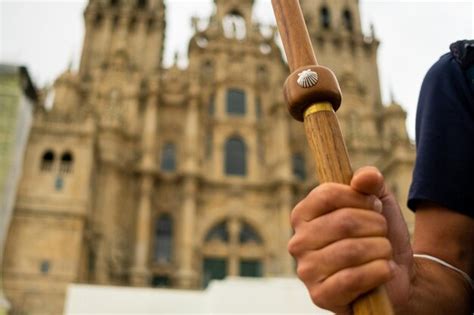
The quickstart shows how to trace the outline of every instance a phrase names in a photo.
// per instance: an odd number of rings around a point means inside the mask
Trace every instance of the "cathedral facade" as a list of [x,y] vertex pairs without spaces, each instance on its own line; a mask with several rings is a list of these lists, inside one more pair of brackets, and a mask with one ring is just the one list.
[[[193,19],[194,34],[189,42],[187,67],[163,67],[162,60],[166,24],[164,0],[90,0],[84,14],[86,30],[79,72],[65,71],[54,84],[54,103],[51,110],[40,108],[36,110],[6,248],[4,264],[4,286],[14,314],[60,314],[63,307],[67,285],[71,283],[201,289],[211,281],[229,276],[265,277],[294,275],[294,262],[287,252],[287,242],[291,234],[289,215],[293,206],[317,184],[314,165],[301,123],[294,121],[287,112],[282,93],[283,84],[289,73],[280,48],[275,27],[261,25],[252,19],[254,0],[214,0],[215,8],[208,20]],[[358,0],[301,0],[319,62],[332,68],[340,79],[344,100],[339,115],[353,166],[374,165],[381,169],[392,189],[404,204],[414,161],[414,151],[405,128],[406,114],[398,104],[382,105],[377,62],[378,41],[374,34],[366,35],[362,33]]]

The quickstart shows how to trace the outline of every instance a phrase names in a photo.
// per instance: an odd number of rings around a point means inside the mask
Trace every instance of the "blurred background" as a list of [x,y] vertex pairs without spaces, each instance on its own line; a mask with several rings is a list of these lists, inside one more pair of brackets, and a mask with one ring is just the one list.
[[[92,0],[44,1],[0,0],[0,258],[2,269],[0,280],[0,314],[50,314],[214,312],[228,313],[243,304],[242,312],[272,312],[270,295],[293,296],[275,310],[301,313],[315,311],[295,277],[295,266],[285,247],[291,232],[288,220],[289,211],[318,183],[302,125],[288,115],[281,91],[288,73],[269,0]],[[474,37],[474,4],[470,1],[300,0],[319,62],[334,70],[339,79],[345,100],[338,114],[354,168],[373,164],[383,171],[388,184],[399,199],[410,228],[414,220],[405,205],[415,156],[414,125],[418,93],[426,71],[457,40]],[[257,298],[251,303],[229,298],[246,292]]]

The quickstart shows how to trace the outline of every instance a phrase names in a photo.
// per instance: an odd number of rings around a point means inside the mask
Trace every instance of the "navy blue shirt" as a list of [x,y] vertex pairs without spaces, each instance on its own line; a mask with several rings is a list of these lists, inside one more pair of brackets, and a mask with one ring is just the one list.
[[470,78],[470,68],[464,68],[453,53],[447,53],[428,72],[422,86],[419,100],[416,125],[417,157],[412,184],[409,195],[408,205],[412,210],[416,210],[418,204],[423,201],[429,201],[474,218],[474,78]]

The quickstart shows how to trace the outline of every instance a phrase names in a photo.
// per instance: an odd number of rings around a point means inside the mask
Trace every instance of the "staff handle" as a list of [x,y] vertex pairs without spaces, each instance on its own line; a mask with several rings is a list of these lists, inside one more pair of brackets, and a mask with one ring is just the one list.
[[[291,115],[297,120],[304,122],[307,139],[311,148],[316,165],[317,176],[321,183],[330,182],[349,184],[353,174],[350,161],[339,124],[335,113],[342,103],[342,96],[338,82],[333,72],[329,69],[318,65],[311,43],[309,35],[298,0],[272,0],[274,10],[278,26],[289,64],[292,73],[285,82],[284,93]],[[357,299],[352,306],[355,315],[393,315],[393,309],[384,287],[379,287]],[[310,71],[317,74],[318,81],[314,86],[303,87],[297,82],[304,71]]]

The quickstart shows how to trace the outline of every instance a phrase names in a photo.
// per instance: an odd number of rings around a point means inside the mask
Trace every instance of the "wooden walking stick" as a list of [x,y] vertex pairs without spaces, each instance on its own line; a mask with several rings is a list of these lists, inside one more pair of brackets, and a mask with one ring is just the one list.
[[[307,137],[315,159],[318,177],[321,183],[330,182],[350,184],[352,176],[352,169],[335,111],[340,107],[342,99],[340,88],[337,79],[331,70],[318,65],[311,43],[308,32],[298,0],[272,0],[274,11],[291,72],[284,86],[284,93],[291,115],[297,120],[304,122]],[[353,305],[354,315],[393,315],[393,310],[385,289],[381,287],[361,297]]]

